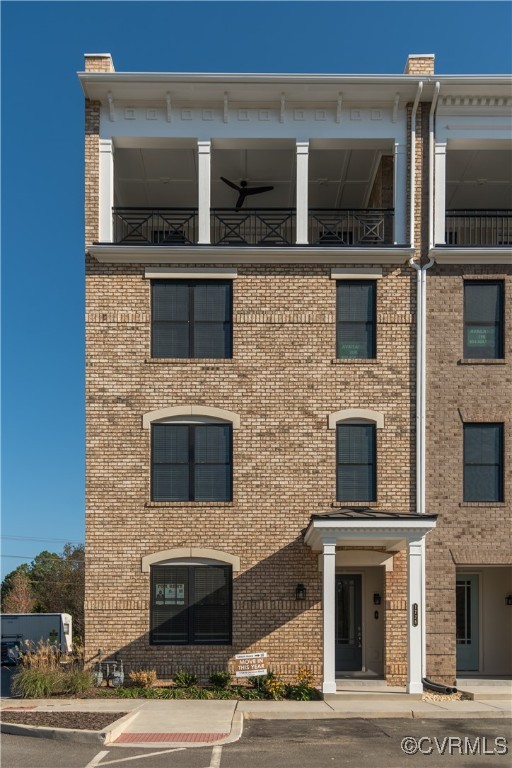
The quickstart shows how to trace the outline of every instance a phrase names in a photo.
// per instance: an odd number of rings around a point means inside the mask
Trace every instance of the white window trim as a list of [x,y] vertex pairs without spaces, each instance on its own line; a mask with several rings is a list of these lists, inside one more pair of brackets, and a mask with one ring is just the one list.
[[184,417],[196,416],[209,418],[230,422],[234,430],[240,428],[240,417],[237,413],[227,410],[219,408],[201,405],[182,405],[180,406],[166,407],[147,412],[142,417],[142,425],[143,429],[149,429],[152,423],[159,422],[164,422],[175,417],[186,416]]
[[384,429],[384,414],[370,409],[352,408],[345,409],[329,414],[328,419],[328,425],[329,429],[336,429],[337,424],[341,422],[352,421],[362,421],[375,423],[377,429]]

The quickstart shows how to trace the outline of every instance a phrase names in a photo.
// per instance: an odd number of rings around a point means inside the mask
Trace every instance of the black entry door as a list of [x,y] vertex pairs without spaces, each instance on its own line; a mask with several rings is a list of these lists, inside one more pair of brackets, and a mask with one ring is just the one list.
[[335,646],[336,672],[357,671],[362,669],[362,634],[361,575],[353,574],[336,574],[336,593]]

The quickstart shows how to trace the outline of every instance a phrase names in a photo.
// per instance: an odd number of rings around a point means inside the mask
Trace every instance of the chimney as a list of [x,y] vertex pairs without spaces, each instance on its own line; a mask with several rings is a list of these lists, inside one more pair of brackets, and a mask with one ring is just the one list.
[[109,53],[95,53],[93,54],[85,54],[85,72],[115,72],[111,54]]
[[409,54],[404,71],[404,74],[409,75],[434,75],[434,68],[435,54]]

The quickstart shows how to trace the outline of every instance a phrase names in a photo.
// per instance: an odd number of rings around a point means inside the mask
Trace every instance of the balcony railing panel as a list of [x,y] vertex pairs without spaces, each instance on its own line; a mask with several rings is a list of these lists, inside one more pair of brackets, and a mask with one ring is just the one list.
[[[296,244],[296,209],[282,208],[237,209],[229,208],[213,208],[210,212],[211,234],[211,245],[288,247]],[[198,244],[198,208],[188,208],[114,207],[113,212],[113,241],[117,244],[177,246]],[[308,216],[309,244],[314,245],[342,247],[386,246],[393,243],[394,211],[385,209],[310,209]]]
[[384,246],[393,244],[393,233],[394,211],[387,209],[309,209],[309,243],[316,245],[345,247],[356,246]]
[[295,209],[255,209],[239,210],[220,208],[211,209],[211,242],[215,245],[232,245],[289,246],[295,243]]
[[512,210],[448,210],[446,214],[446,245],[454,247],[468,246],[501,247],[512,246]]
[[153,208],[117,207],[113,209],[114,242],[118,244],[173,245],[191,245],[197,243],[198,213],[197,209],[191,208]]

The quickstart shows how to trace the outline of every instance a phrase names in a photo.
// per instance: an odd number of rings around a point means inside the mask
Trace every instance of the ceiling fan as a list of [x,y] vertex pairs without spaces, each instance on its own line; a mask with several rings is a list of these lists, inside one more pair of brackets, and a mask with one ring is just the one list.
[[246,180],[242,180],[239,185],[238,185],[224,177],[220,177],[222,181],[230,187],[236,190],[239,194],[235,207],[238,211],[242,207],[246,197],[250,195],[259,194],[273,190],[273,186],[248,187],[248,183]]

